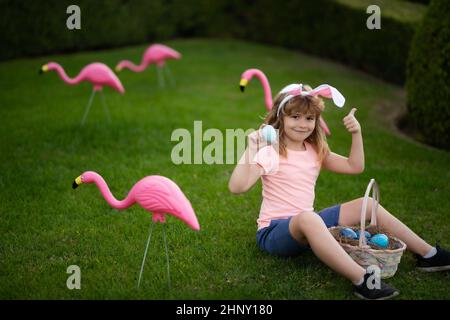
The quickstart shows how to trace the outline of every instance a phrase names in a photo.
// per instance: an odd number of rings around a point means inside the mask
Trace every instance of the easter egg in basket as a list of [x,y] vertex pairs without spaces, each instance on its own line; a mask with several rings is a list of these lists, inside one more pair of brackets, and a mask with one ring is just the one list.
[[343,228],[340,232],[341,236],[352,239],[356,239],[357,238],[357,234],[350,228]]
[[[368,231],[364,231],[365,237],[368,241],[371,237],[371,235]],[[356,230],[355,232],[357,237],[355,238],[358,240],[359,240],[360,234],[360,230]]]
[[388,237],[384,234],[377,234],[373,236],[372,236],[368,243],[370,243],[374,244],[382,248],[387,248],[389,243],[389,241]]

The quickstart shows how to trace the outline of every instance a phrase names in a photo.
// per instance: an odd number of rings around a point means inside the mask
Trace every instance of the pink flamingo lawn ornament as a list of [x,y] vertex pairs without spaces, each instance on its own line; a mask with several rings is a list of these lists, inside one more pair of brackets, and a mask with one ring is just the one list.
[[89,82],[93,84],[93,89],[82,119],[81,125],[84,125],[87,115],[92,104],[93,99],[97,91],[100,91],[104,110],[109,121],[109,113],[104,98],[103,92],[102,90],[104,86],[108,86],[122,94],[124,94],[125,90],[121,82],[109,67],[102,63],[92,63],[85,66],[75,78],[68,77],[62,66],[54,62],[49,62],[41,67],[40,73],[47,72],[51,70],[55,70],[63,81],[68,84],[73,85],[77,84],[83,81]]
[[115,68],[116,72],[120,72],[122,69],[127,68],[135,72],[141,72],[145,70],[150,64],[156,64],[158,76],[159,86],[164,87],[165,86],[164,81],[164,76],[162,72],[165,68],[167,74],[173,85],[175,85],[175,80],[171,74],[169,69],[165,62],[170,59],[175,59],[177,60],[181,58],[181,54],[175,50],[167,46],[160,44],[153,44],[147,48],[144,54],[140,65],[134,65],[132,61],[124,60],[120,61]]
[[[251,79],[255,76],[259,79],[262,85],[264,92],[264,96],[265,104],[267,111],[271,110],[273,105],[272,96],[270,85],[268,79],[262,71],[258,69],[247,69],[241,76],[240,84],[240,88],[243,93],[245,88]],[[320,116],[319,118],[320,124],[326,135],[332,135],[324,119]]]
[[[76,178],[72,185],[73,189],[77,188],[81,183],[95,183],[103,196],[110,206],[116,209],[122,210],[127,208],[136,203],[137,203],[146,210],[153,213],[151,225],[138,281],[138,289],[140,285],[141,278],[153,228],[156,222],[166,223],[165,214],[167,213],[171,214],[178,218],[188,225],[192,230],[199,231],[200,227],[196,216],[191,204],[184,194],[175,182],[165,177],[156,175],[146,177],[137,182],[132,188],[125,199],[120,201],[113,196],[104,180],[98,173],[92,171],[88,171]],[[163,224],[163,235],[165,247],[167,265],[168,283],[170,290],[170,271],[165,228],[165,224]]]

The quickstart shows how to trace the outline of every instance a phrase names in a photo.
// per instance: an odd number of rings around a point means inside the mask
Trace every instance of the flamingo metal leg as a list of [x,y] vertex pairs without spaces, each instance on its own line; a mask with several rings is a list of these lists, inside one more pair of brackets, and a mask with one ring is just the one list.
[[94,95],[95,97],[96,90],[93,90],[90,97],[82,119],[81,126],[83,126],[86,120],[86,118],[88,114],[93,101]]
[[174,77],[173,77],[172,73],[167,64],[164,67],[166,71],[167,76],[173,88],[174,87],[176,86],[176,82]]
[[101,95],[101,99],[104,110],[109,123],[111,123],[110,113],[109,112],[107,104],[106,104],[103,91],[100,91]]
[[152,222],[149,229],[149,234],[147,242],[146,247],[143,258],[141,266],[141,268],[138,281],[138,288],[139,288],[143,271],[146,258],[147,253],[151,238],[153,228],[155,223],[153,222]]
[[166,227],[164,222],[163,227],[163,236],[165,247],[166,258],[167,264],[167,269],[168,285],[169,291],[171,288],[170,269],[170,267],[168,251],[166,237]]
[[159,86],[163,88],[165,87],[164,76],[161,69],[163,68],[161,67],[156,66],[158,77]]

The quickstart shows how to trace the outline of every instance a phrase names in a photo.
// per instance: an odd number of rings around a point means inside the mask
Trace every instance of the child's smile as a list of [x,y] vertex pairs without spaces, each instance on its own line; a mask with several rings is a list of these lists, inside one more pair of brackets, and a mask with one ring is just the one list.
[[315,116],[310,114],[303,114],[297,113],[292,115],[284,117],[284,129],[286,136],[286,144],[289,144],[290,141],[295,143],[299,142],[303,142],[304,140],[310,136],[314,129],[316,120]]

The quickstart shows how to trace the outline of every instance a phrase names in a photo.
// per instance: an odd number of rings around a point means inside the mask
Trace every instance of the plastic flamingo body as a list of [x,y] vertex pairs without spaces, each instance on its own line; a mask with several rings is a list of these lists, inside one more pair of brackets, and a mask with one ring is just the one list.
[[74,85],[84,81],[90,82],[93,86],[93,89],[84,113],[81,124],[83,125],[89,112],[94,97],[96,92],[100,90],[103,106],[108,119],[109,121],[109,112],[104,99],[102,90],[104,86],[108,86],[122,94],[124,94],[125,90],[122,84],[118,78],[110,68],[104,64],[98,62],[89,64],[83,68],[77,76],[73,78],[71,78],[67,75],[62,66],[54,62],[50,62],[47,64],[42,66],[39,73],[47,72],[53,70],[55,70],[61,79],[66,83],[70,85]]
[[131,70],[135,72],[141,72],[145,70],[150,64],[155,64],[159,67],[164,66],[166,60],[171,59],[181,59],[181,54],[175,50],[167,46],[160,44],[154,44],[147,48],[144,54],[140,65],[134,65],[132,61],[124,60],[120,61],[116,67],[116,71],[120,71],[126,68]]
[[165,214],[169,213],[183,221],[191,228],[197,231],[201,229],[193,209],[189,201],[177,185],[171,180],[165,177],[156,175],[143,178],[134,185],[124,200],[117,200],[112,194],[104,179],[99,174],[89,171],[84,173],[74,181],[73,187],[75,188],[82,183],[95,183],[103,196],[110,206],[116,209],[122,210],[127,208],[136,203],[137,203],[146,210],[154,213],[152,218],[154,222],[165,222]]
[[129,69],[135,72],[141,72],[145,70],[150,64],[155,64],[157,67],[158,80],[161,87],[165,86],[163,70],[165,70],[173,86],[175,85],[175,81],[167,66],[163,68],[166,64],[166,60],[173,59],[177,60],[181,58],[181,54],[175,50],[167,46],[160,44],[154,44],[147,48],[142,58],[140,65],[136,65],[132,62],[127,60],[123,60],[119,62],[115,68],[116,72],[119,72],[123,69]]
[[71,78],[67,75],[62,66],[54,62],[50,62],[42,67],[42,71],[46,72],[48,71],[55,70],[63,81],[68,84],[73,85],[77,84],[83,81],[91,82],[94,90],[97,91],[102,90],[103,86],[108,86],[112,88],[122,94],[124,94],[125,90],[121,82],[114,73],[109,67],[102,63],[92,63],[84,67],[76,77]]
[[[152,218],[153,222],[150,227],[149,234],[141,266],[138,282],[138,288],[139,288],[144,267],[146,257],[151,238],[153,227],[157,222],[165,223],[165,214],[170,214],[181,220],[194,230],[198,231],[200,228],[196,215],[189,201],[178,186],[171,180],[165,177],[156,175],[143,178],[134,185],[124,200],[117,200],[112,194],[103,178],[95,172],[91,171],[87,171],[73,181],[73,189],[77,188],[81,183],[95,183],[103,196],[111,207],[121,210],[125,209],[136,203],[148,211],[153,213]],[[165,227],[163,230],[163,237],[164,241],[167,265],[167,277],[170,290],[170,283],[169,258],[167,246]]]
[[[250,81],[253,77],[257,77],[260,81],[262,85],[264,92],[264,96],[265,104],[267,111],[271,110],[273,106],[272,95],[270,85],[268,79],[262,71],[258,69],[248,69],[241,75],[240,88],[243,93],[245,88]],[[320,115],[319,119],[320,125],[324,131],[326,135],[330,135],[331,133],[326,123]]]

